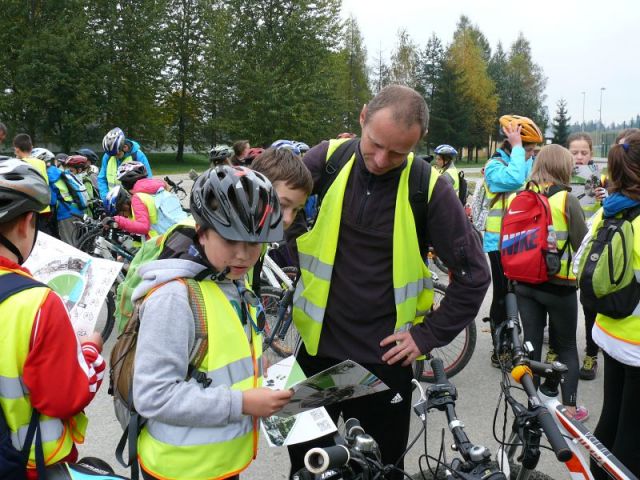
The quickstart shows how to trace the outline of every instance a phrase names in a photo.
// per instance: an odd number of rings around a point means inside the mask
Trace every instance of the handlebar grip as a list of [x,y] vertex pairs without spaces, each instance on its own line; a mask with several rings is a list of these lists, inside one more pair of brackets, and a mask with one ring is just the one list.
[[517,298],[515,293],[510,292],[505,297],[505,309],[507,316],[507,318],[512,317],[517,317],[518,313]]
[[571,450],[568,446],[565,439],[561,434],[557,426],[553,420],[549,411],[544,407],[538,414],[538,420],[556,456],[559,461],[564,462],[570,460],[573,454]]
[[434,374],[436,384],[448,384],[449,382],[445,372],[442,359],[438,358],[432,358],[430,361],[431,367]]
[[362,428],[359,420],[355,418],[348,418],[345,423],[344,430],[347,437],[354,437],[357,435],[365,433],[363,428]]
[[329,469],[346,465],[350,459],[350,454],[348,449],[342,445],[336,445],[324,448],[313,448],[308,451],[304,458],[304,463],[307,470],[312,473],[318,475],[323,473]]

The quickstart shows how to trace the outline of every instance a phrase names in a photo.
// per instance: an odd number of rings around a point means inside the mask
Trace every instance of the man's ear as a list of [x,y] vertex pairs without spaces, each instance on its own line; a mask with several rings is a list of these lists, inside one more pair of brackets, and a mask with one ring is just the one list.
[[22,238],[27,236],[31,229],[36,228],[34,217],[35,217],[35,212],[29,212],[22,216],[19,220],[17,224],[17,231],[21,239]]
[[366,116],[367,110],[367,104],[364,104],[362,109],[360,113],[359,120],[361,128],[363,128],[365,123]]
[[427,138],[426,137],[428,133],[428,129],[426,129],[421,139]]

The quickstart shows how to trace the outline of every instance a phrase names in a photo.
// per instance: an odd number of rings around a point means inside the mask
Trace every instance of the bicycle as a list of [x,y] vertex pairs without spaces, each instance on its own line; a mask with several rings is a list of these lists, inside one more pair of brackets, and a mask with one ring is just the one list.
[[170,188],[169,191],[177,196],[180,201],[182,201],[188,197],[186,190],[182,187],[183,179],[176,182],[169,177],[165,175],[164,180]]
[[266,317],[263,351],[270,349],[279,357],[286,358],[294,353],[300,340],[300,335],[293,325],[292,316],[292,303],[298,272],[297,267],[279,267],[268,255],[269,250],[277,248],[277,244],[270,244],[264,258],[261,274],[261,279],[264,284],[261,288],[260,294]]
[[[386,473],[398,471],[408,478],[423,479],[442,478],[476,480],[506,480],[505,476],[491,460],[491,453],[486,447],[472,443],[466,435],[463,424],[457,417],[455,409],[457,394],[456,388],[448,381],[441,359],[434,359],[432,367],[435,373],[436,383],[428,388],[426,395],[419,383],[414,380],[421,392],[420,398],[413,408],[414,412],[422,421],[422,428],[395,464],[383,465],[378,446],[374,439],[365,433],[358,420],[351,418],[344,423],[345,437],[335,434],[336,446],[310,449],[305,456],[305,468],[294,474],[294,479],[301,480],[320,479],[353,479],[366,480],[384,478]],[[427,413],[434,409],[446,412],[448,426],[454,441],[453,449],[460,455],[449,462],[444,458],[444,450],[441,445],[440,456],[436,458],[429,455],[426,447]],[[399,463],[424,434],[425,452],[419,459],[420,473],[412,476],[398,468]],[[436,462],[435,471],[429,464],[429,459]],[[427,461],[427,472],[422,467],[422,459]]]
[[[471,322],[447,345],[436,348],[427,354],[425,360],[416,360],[413,365],[414,377],[422,381],[431,383],[435,381],[435,375],[428,361],[433,358],[437,358],[443,361],[446,375],[451,378],[461,371],[470,361],[475,349],[477,338],[477,330],[475,322]],[[445,295],[446,286],[439,283],[434,283],[434,301],[431,311],[437,309]]]
[[[507,404],[511,407],[514,417],[511,432],[507,441],[502,441],[496,457],[506,475],[510,474],[509,462],[513,461],[518,451],[522,449],[518,459],[522,464],[520,471],[514,478],[518,480],[527,480],[535,470],[540,456],[540,439],[543,432],[546,436],[558,460],[564,462],[572,478],[593,479],[588,461],[577,446],[581,444],[594,461],[612,478],[620,480],[638,480],[635,476],[601,444],[595,436],[580,422],[574,420],[567,415],[566,408],[558,401],[559,392],[558,388],[567,369],[565,365],[559,362],[549,364],[530,360],[529,355],[534,349],[528,341],[523,345],[521,339],[516,296],[511,285],[505,299],[507,318],[496,330],[496,351],[500,353],[511,353],[513,368],[509,371],[508,365],[502,365],[503,377],[501,383],[502,395],[505,399],[505,418]],[[523,388],[527,396],[528,406],[526,407],[516,400],[511,393],[512,388],[509,373]],[[532,375],[541,376],[542,382],[536,390]],[[498,413],[498,407],[494,419],[494,426]]]
[[132,260],[137,249],[133,246],[133,237],[112,227],[105,227],[100,221],[85,217],[80,225],[77,248],[84,252],[94,256],[125,263],[124,273],[120,271],[113,285],[107,294],[104,305],[98,317],[95,329],[101,333],[104,342],[106,342],[113,330],[115,322],[115,300],[118,285],[123,281],[126,273],[126,267]]

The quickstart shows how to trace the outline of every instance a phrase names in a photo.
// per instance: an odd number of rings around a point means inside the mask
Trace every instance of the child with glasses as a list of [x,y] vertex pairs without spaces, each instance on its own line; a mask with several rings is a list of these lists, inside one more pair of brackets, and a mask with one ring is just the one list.
[[[282,215],[275,189],[263,175],[245,168],[222,165],[204,172],[195,182],[191,194],[191,211],[195,221],[195,228],[183,225],[167,232],[163,252],[158,259],[143,266],[138,270],[143,280],[133,294],[133,301],[143,299],[140,309],[141,322],[136,351],[133,396],[136,409],[147,421],[138,438],[138,456],[144,479],[175,479],[234,478],[251,463],[256,454],[259,417],[268,417],[280,410],[291,398],[291,391],[275,391],[262,387],[261,345],[264,316],[257,298],[248,286],[246,275],[259,258],[263,243],[278,241],[283,238]],[[207,324],[207,354],[196,367],[198,375],[190,375],[189,359],[196,344],[195,308],[202,312]]]

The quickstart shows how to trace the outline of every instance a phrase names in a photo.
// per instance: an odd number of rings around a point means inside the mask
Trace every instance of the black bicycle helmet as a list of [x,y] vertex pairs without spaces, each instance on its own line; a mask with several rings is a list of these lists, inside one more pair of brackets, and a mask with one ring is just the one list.
[[220,165],[206,171],[196,179],[191,192],[191,212],[198,225],[207,228],[212,228],[225,239],[235,241],[258,242],[274,242],[282,240],[283,236],[282,216],[278,197],[270,181],[263,175],[245,167],[237,166]]
[[0,223],[6,223],[27,212],[40,212],[50,204],[50,191],[46,181],[33,166],[18,159],[11,158],[0,162]]
[[233,149],[231,147],[224,145],[219,145],[212,148],[209,153],[209,157],[210,163],[214,166],[225,163],[228,158],[230,158],[233,153]]
[[147,171],[145,165],[140,162],[132,161],[121,164],[118,168],[117,173],[117,178],[125,189],[131,190],[137,181],[147,177]]
[[76,151],[72,153],[74,154],[81,155],[87,158],[91,164],[95,165],[99,163],[99,159],[97,154],[92,150],[88,148],[81,148]]

